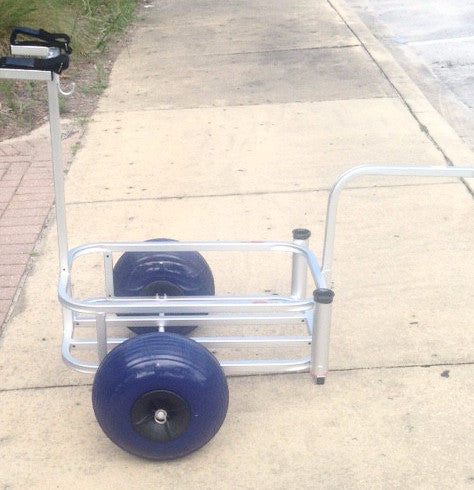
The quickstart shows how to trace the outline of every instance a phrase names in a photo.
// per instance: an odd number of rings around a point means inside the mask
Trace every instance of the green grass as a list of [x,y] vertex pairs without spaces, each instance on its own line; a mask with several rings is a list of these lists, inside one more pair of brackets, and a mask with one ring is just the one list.
[[[34,93],[34,87],[32,83],[27,81],[21,83],[7,80],[2,80],[0,83],[0,99],[13,117],[20,117],[22,121],[21,124],[27,126],[31,124],[31,116],[30,109],[35,101],[37,101],[38,95]],[[16,90],[21,86],[21,96],[19,90]],[[0,113],[0,121],[4,120]]]
[[0,0],[0,36],[3,38],[7,36],[12,27],[16,26],[24,22],[28,22],[36,8],[34,0],[22,2],[17,0]]
[[53,32],[65,32],[73,38],[73,46],[83,55],[91,54],[98,49],[104,48],[110,35],[121,30],[132,20],[135,8],[138,0],[0,0],[0,37],[2,44],[7,45],[9,33],[14,26],[28,26],[34,28],[41,28]]
[[93,95],[101,95],[105,89],[107,85],[106,75],[104,67],[102,63],[99,62],[94,64],[95,77],[95,81],[88,85],[84,85],[81,89],[83,93]]
[[[0,0],[0,56],[9,56],[9,38],[12,28],[16,26],[24,26],[36,29],[41,28],[51,32],[63,32],[71,36],[72,42],[74,64],[76,68],[91,61],[95,64],[96,81],[83,91],[89,90],[91,95],[100,95],[106,87],[106,76],[102,65],[96,62],[97,54],[104,51],[111,36],[121,32],[134,18],[134,13],[139,0]],[[30,123],[31,106],[39,95],[26,82],[15,82],[0,80],[0,124],[13,115],[17,120],[19,126],[27,127]]]

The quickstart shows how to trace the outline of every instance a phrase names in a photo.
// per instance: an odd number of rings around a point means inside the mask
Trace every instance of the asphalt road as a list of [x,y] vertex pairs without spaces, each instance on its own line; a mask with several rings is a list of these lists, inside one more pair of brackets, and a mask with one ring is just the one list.
[[468,145],[474,150],[474,0],[382,0],[347,0],[380,41],[388,47],[436,108],[451,124]]

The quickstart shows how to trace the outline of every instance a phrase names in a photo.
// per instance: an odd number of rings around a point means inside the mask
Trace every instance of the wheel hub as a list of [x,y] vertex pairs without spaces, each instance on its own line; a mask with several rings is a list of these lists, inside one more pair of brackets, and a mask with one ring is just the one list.
[[167,410],[160,409],[155,411],[154,418],[155,422],[159,424],[165,424],[167,423],[168,415],[166,411]]
[[173,392],[162,390],[155,390],[144,394],[136,400],[131,410],[130,416],[133,429],[143,437],[152,441],[165,443],[177,438],[184,433],[190,422],[190,409],[187,403],[179,396]]

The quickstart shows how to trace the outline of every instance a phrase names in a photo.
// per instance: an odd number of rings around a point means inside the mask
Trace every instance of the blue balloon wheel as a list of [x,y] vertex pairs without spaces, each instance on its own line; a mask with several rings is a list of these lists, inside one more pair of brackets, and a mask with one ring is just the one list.
[[[213,276],[209,266],[203,257],[198,252],[127,252],[122,255],[114,266],[113,275],[115,296],[122,297],[147,296],[151,297],[160,296],[206,296],[215,294],[215,289]],[[185,335],[195,329],[196,325],[185,325],[187,326],[167,327],[166,331]],[[131,330],[138,334],[157,332],[157,327],[130,327]],[[156,239],[151,241],[174,241],[166,239]]]
[[97,421],[110,440],[126,451],[140,457],[157,460],[168,460],[182,457],[202,447],[217,433],[226,416],[229,396],[226,378],[216,358],[205,348],[191,339],[175,334],[157,332],[134,337],[119,345],[108,354],[99,367],[94,380],[92,392],[92,402]]

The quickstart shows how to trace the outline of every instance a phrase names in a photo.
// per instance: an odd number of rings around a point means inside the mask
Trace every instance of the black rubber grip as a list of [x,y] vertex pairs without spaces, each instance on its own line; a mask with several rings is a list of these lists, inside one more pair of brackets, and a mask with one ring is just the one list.
[[12,31],[11,35],[10,36],[10,42],[11,44],[15,44],[16,38],[18,34],[22,34],[26,36],[35,37],[39,37],[40,33],[38,30],[30,29],[32,28],[22,27],[15,27]]
[[[67,34],[61,33],[50,33],[42,29],[36,30],[25,27],[14,27],[10,36],[10,45],[21,45],[25,46],[30,45],[36,46],[55,47],[59,48],[67,54],[72,54],[72,49],[70,46],[71,39]],[[18,34],[36,39],[38,41],[17,41]]]

